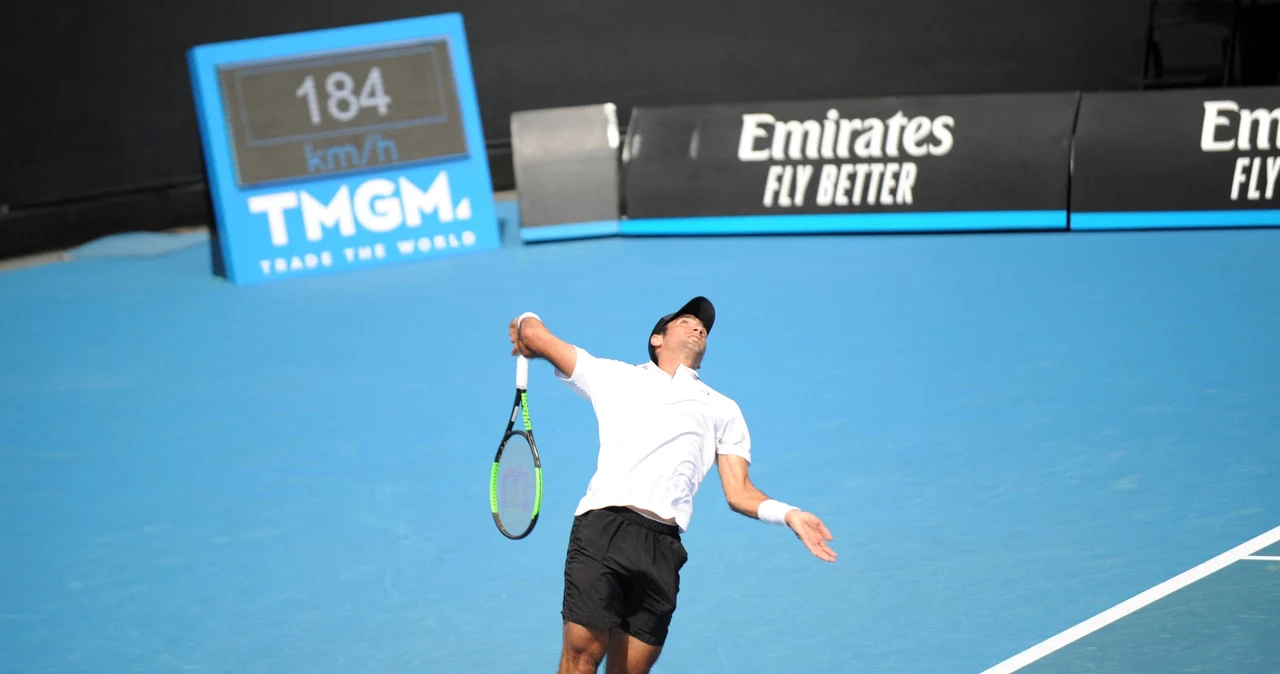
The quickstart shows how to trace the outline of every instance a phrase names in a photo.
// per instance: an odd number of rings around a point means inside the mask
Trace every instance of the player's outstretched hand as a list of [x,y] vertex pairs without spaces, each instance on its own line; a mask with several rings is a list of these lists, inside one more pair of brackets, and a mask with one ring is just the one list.
[[828,562],[835,562],[836,554],[826,542],[834,540],[832,535],[820,518],[811,513],[796,509],[787,513],[785,520],[788,525],[814,556]]

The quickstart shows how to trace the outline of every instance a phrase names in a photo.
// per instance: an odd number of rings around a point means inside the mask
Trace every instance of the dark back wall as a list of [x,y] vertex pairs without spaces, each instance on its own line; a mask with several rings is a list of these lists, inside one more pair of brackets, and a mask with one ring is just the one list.
[[172,201],[199,192],[203,168],[184,51],[197,44],[453,11],[462,13],[467,27],[485,131],[496,152],[496,188],[510,188],[509,171],[501,168],[510,113],[522,109],[614,101],[624,118],[631,105],[878,95],[1018,91],[1132,89],[1141,72],[1146,0],[998,0],[790,1],[710,0],[625,3],[577,0],[355,0],[227,0],[215,3],[129,0],[60,0],[47,4],[19,0],[18,14],[7,16],[0,71],[4,89],[0,128],[0,251],[39,247],[39,225],[66,236],[122,227],[102,221],[122,217],[101,204],[136,210],[134,228],[158,227],[182,219]]

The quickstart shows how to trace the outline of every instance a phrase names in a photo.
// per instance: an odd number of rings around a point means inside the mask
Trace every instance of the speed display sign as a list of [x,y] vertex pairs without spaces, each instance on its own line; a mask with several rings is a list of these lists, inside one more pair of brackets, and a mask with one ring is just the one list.
[[218,243],[227,277],[240,284],[496,248],[499,244],[491,184],[463,24],[458,14],[436,16],[200,46],[188,54],[217,225]]

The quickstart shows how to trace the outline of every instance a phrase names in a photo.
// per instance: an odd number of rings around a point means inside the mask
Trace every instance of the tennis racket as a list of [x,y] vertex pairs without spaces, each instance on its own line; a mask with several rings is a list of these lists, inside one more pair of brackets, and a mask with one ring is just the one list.
[[[528,358],[518,354],[515,399],[505,434],[495,456],[490,477],[490,506],[494,521],[499,531],[509,539],[518,540],[524,538],[533,530],[538,518],[542,497],[542,475],[539,455],[534,440],[529,414],[527,388],[528,370]],[[521,421],[521,428],[516,427],[517,419]]]

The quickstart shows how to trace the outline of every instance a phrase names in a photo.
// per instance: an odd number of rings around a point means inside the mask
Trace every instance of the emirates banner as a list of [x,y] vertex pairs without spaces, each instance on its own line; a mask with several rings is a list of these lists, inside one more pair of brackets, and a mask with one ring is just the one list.
[[1148,92],[1084,94],[1081,101],[1072,173],[1071,222],[1072,229],[1134,229],[1151,228],[1280,225],[1280,87],[1185,90]]
[[937,96],[638,108],[633,111],[623,149],[624,234],[775,233],[861,231],[1067,229],[1068,187],[1072,133],[1079,100],[1077,92],[1028,95]]

